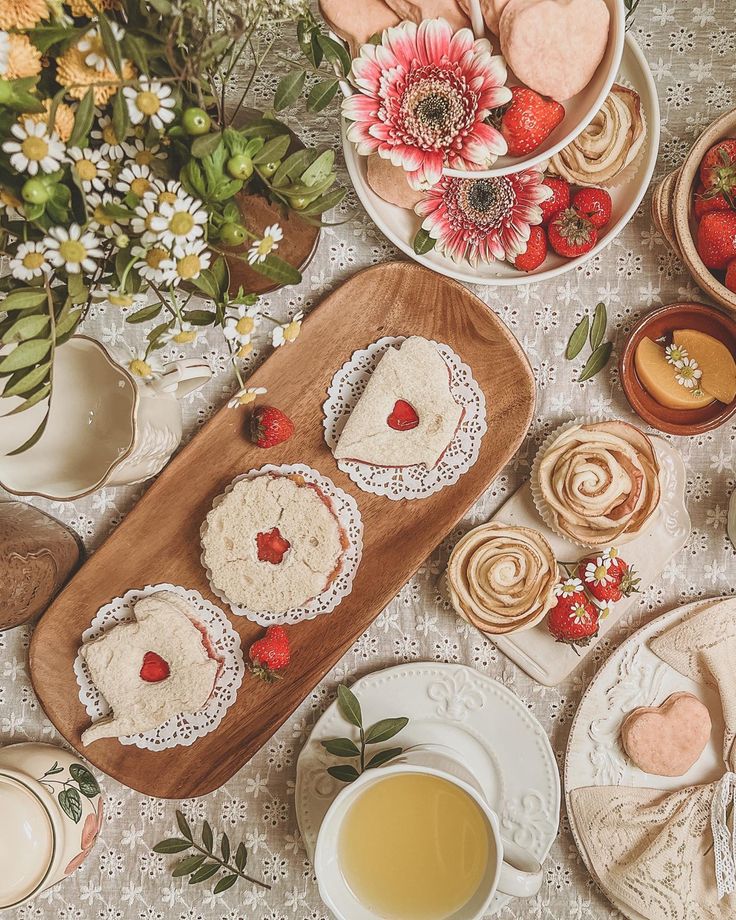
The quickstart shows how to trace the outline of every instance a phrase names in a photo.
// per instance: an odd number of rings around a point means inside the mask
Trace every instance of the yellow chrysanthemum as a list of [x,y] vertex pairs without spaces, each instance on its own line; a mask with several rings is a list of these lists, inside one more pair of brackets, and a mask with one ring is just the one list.
[[[56,109],[54,129],[61,140],[65,142],[70,138],[73,129],[75,116],[74,111],[70,106],[64,103],[60,103]],[[22,116],[24,119],[29,118],[34,122],[38,123],[47,121],[51,105],[51,100],[47,98],[44,102],[45,112]]]
[[49,17],[49,11],[46,0],[1,0],[0,5],[0,29],[6,30],[11,29],[26,30],[34,28],[40,21]]
[[106,10],[119,8],[119,4],[118,0],[69,0],[69,5],[74,16],[93,16],[95,12],[101,9]]
[[7,71],[2,75],[9,80],[35,76],[41,72],[41,52],[34,46],[26,35],[16,34],[8,35],[9,42],[8,65]]
[[[70,96],[79,99],[84,97],[89,87],[93,85],[95,103],[99,106],[105,106],[120,86],[120,79],[114,71],[105,69],[101,71],[96,70],[88,66],[84,61],[85,54],[73,46],[57,59],[57,80],[62,86],[66,87]],[[135,71],[132,65],[128,60],[123,60],[123,76],[125,80],[131,80],[135,75]]]

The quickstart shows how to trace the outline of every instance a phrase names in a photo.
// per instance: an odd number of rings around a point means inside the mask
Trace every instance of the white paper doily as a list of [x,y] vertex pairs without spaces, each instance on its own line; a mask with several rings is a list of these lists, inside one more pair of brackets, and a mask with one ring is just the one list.
[[[473,377],[471,370],[447,344],[432,342],[439,350],[449,367],[451,376],[450,388],[453,398],[465,411],[459,428],[437,466],[431,469],[418,465],[399,468],[378,466],[346,460],[338,460],[337,464],[363,491],[385,496],[392,500],[425,498],[456,482],[477,460],[482,439],[487,429],[484,394]],[[325,439],[332,452],[345,424],[363,392],[370,376],[389,347],[402,343],[406,336],[382,337],[366,348],[354,352],[350,359],[337,371],[328,389],[328,399],[323,403]]]
[[[302,606],[280,613],[263,612],[234,604],[213,584],[211,570],[206,566],[203,549],[201,560],[213,593],[225,603],[235,615],[244,616],[262,626],[292,624],[331,612],[351,592],[354,577],[362,556],[363,534],[362,519],[355,500],[320,473],[304,464],[283,465],[279,466],[269,464],[235,478],[225,491],[213,500],[212,509],[218,506],[238,481],[272,473],[284,475],[299,474],[309,483],[316,485],[328,499],[341,527],[347,535],[348,545],[342,557],[342,567],[337,576],[324,591]],[[202,541],[207,531],[206,518],[200,530]]]
[[[119,623],[133,621],[133,605],[142,598],[163,591],[170,591],[178,595],[192,608],[193,618],[205,628],[213,651],[222,664],[211,697],[203,709],[195,713],[182,713],[169,719],[159,727],[151,731],[118,738],[120,743],[154,751],[165,750],[179,745],[187,746],[217,728],[229,707],[233,704],[244,677],[245,669],[240,637],[221,610],[207,601],[195,590],[163,583],[139,589],[132,589],[99,609],[89,628],[82,635],[83,643],[95,639]],[[74,670],[80,690],[79,698],[91,720],[96,722],[110,713],[110,707],[92,681],[84,659],[78,654],[74,664]]]

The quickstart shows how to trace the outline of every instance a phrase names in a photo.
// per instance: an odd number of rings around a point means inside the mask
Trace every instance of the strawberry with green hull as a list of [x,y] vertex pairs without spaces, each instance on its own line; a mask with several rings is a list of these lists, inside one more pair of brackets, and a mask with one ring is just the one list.
[[717,143],[709,149],[700,164],[700,179],[705,191],[704,196],[709,198],[722,194],[728,198],[736,192],[736,138],[727,138]]
[[251,439],[256,446],[263,448],[270,448],[288,440],[294,434],[294,424],[281,410],[271,406],[260,406],[253,410],[250,423],[250,433]]
[[557,213],[551,218],[548,228],[548,236],[549,244],[556,253],[566,258],[572,259],[591,251],[597,243],[598,237],[597,230],[590,221],[582,217],[573,208],[568,208]]
[[587,592],[594,600],[604,604],[614,603],[639,591],[639,579],[632,568],[617,553],[613,547],[609,555],[587,557],[578,564],[577,572],[578,578],[582,581]]
[[288,637],[284,628],[278,625],[268,627],[264,636],[252,644],[249,650],[249,657],[252,663],[250,669],[255,676],[269,683],[281,679],[282,675],[278,673],[288,666],[291,656]]
[[577,646],[586,646],[598,635],[600,614],[598,610],[583,591],[574,590],[569,593],[561,593],[558,597],[557,604],[549,611],[547,621],[548,629],[557,642],[571,645],[577,655]]

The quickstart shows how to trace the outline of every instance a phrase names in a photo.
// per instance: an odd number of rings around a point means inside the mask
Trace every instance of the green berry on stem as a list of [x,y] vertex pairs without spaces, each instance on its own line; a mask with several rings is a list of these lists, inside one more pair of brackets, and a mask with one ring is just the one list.
[[254,169],[253,163],[251,158],[245,154],[236,154],[229,159],[227,163],[227,172],[232,178],[244,181],[248,180],[253,173]]
[[268,163],[259,165],[258,169],[260,174],[264,177],[268,178],[272,176],[277,170],[281,164],[281,160],[277,160]]
[[200,136],[208,133],[211,126],[211,117],[201,108],[197,107],[193,107],[185,110],[182,117],[182,125],[186,133],[191,136]]
[[224,244],[230,246],[236,246],[244,243],[246,236],[245,228],[239,224],[230,222],[224,224],[221,229],[220,234],[221,239]]
[[33,204],[45,204],[51,196],[51,191],[43,180],[39,178],[31,178],[26,181],[23,186],[21,192],[22,198],[27,202]]

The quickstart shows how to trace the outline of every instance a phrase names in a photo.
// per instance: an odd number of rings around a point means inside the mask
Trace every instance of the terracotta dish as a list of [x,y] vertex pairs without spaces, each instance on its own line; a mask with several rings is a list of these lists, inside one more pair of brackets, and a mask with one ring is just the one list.
[[661,431],[682,436],[691,436],[719,427],[736,413],[736,399],[727,405],[717,401],[703,408],[688,410],[671,409],[660,405],[644,387],[637,374],[635,367],[635,351],[641,340],[646,337],[655,340],[677,329],[691,329],[700,331],[719,339],[736,358],[736,322],[729,316],[717,309],[699,303],[675,303],[646,314],[632,330],[620,358],[620,377],[625,395],[632,407],[640,417],[653,427]]

